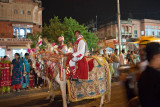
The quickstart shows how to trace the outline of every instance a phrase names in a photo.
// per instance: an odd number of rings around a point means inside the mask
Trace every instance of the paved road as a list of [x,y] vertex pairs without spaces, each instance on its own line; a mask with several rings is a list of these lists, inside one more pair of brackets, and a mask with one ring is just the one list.
[[[19,96],[14,97],[16,98],[2,99],[0,101],[0,107],[62,107],[62,100],[61,93],[62,92],[58,91],[56,93],[55,101],[51,103],[50,104],[48,99],[47,101],[46,98],[48,94],[47,92],[42,92],[34,94]],[[106,103],[105,102],[104,107],[127,107],[127,102],[126,98],[125,91],[122,86],[119,85],[119,83],[112,83],[112,90],[111,101],[110,103]],[[100,99],[99,97],[99,99],[85,100],[78,102],[72,102],[67,106],[70,107],[99,107]]]

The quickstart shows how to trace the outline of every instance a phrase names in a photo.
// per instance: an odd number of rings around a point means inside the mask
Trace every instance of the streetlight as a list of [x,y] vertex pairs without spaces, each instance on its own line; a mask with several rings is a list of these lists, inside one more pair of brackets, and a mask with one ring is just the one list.
[[121,28],[120,15],[120,5],[119,0],[117,0],[117,14],[118,18],[117,16],[118,26],[118,33],[119,37],[118,35],[119,47],[119,56],[121,52]]

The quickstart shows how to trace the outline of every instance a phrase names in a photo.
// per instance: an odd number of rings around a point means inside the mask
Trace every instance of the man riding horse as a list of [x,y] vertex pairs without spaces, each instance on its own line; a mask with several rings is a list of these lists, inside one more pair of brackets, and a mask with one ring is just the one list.
[[[77,40],[76,41],[73,46],[73,49],[71,54],[69,54],[68,59],[66,63],[66,65],[69,65],[70,70],[68,78],[71,78],[69,79],[73,80],[77,81],[78,79],[81,80],[88,80],[88,64],[85,57],[85,53],[87,52],[87,44],[85,40],[81,34],[80,31],[76,30],[74,34]],[[75,66],[78,65],[77,67]],[[68,72],[67,70],[66,72]]]

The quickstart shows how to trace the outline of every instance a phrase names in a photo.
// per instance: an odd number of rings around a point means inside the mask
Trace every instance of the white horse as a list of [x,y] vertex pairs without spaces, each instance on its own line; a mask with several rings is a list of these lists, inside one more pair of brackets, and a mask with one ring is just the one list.
[[[55,77],[55,81],[59,84],[62,95],[63,103],[63,107],[67,107],[67,103],[66,88],[66,83],[67,85],[66,80],[66,76],[65,69],[63,69],[64,73],[63,71],[64,75],[63,80],[62,82],[59,76],[60,75],[59,72],[58,65],[57,67],[56,63],[53,63],[52,67],[53,66],[54,66],[55,72],[56,73]],[[48,97],[49,99],[52,95],[51,101],[54,101],[55,94],[53,88],[53,81],[46,76],[47,75],[41,74],[41,77],[46,80],[48,81],[50,92]],[[105,95],[103,95],[102,97],[101,95],[100,107],[102,107],[102,106],[104,103]],[[41,62],[40,67],[43,72],[45,71],[43,71],[44,69],[44,61],[40,59],[39,61]],[[34,58],[32,56],[33,56],[33,52],[31,52],[31,57],[31,58],[33,62],[33,67],[36,68],[35,64],[36,62]],[[62,61],[63,63],[63,59],[62,57]],[[46,63],[48,64],[51,62]]]

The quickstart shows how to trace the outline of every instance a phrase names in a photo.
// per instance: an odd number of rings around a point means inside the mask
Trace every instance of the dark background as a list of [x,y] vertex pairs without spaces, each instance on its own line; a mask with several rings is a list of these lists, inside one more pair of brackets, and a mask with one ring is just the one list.
[[[75,19],[81,23],[79,24],[85,24],[91,20],[93,19],[96,20],[96,14],[98,17],[98,25],[103,24],[112,20],[116,20],[117,4],[117,0],[42,0],[42,5],[44,9],[43,12],[43,25],[44,23],[48,24],[49,23],[49,19],[54,17],[55,16],[59,16],[59,18],[64,18],[65,16],[74,18]],[[152,19],[159,19],[160,21],[160,0],[120,0],[121,18],[122,19],[126,19],[130,18],[141,19],[145,18]]]

